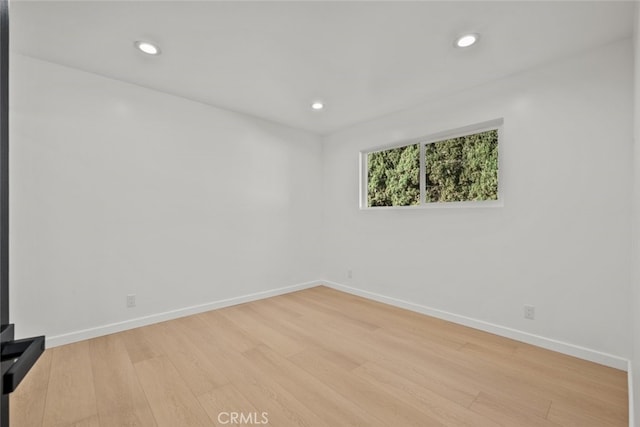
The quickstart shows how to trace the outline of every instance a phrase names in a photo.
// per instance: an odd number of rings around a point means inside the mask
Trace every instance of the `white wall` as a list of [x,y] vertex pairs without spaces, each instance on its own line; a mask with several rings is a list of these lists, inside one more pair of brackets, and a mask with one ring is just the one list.
[[633,389],[634,402],[633,402],[635,426],[640,427],[640,3],[636,3],[634,42],[635,63],[634,72],[635,99],[634,118],[634,154],[633,158],[634,164],[633,209],[633,231],[632,260],[633,266],[631,288],[631,295],[633,319],[632,333],[633,337],[633,344],[632,371],[634,380]]
[[[196,305],[324,278],[346,285],[622,357],[631,357],[629,290],[632,154],[632,46],[627,40],[367,123],[322,138],[257,119],[31,58],[12,55],[11,109],[12,321],[17,322],[21,336],[45,333],[51,337]],[[502,151],[504,208],[362,211],[358,209],[358,151],[500,117],[505,119]],[[522,315],[523,304],[535,304],[537,320],[527,322]],[[126,309],[125,295],[137,293],[138,307]],[[640,312],[636,293],[634,312]]]
[[[632,148],[632,48],[629,39],[443,99],[438,100],[341,131],[326,138],[324,149],[325,278],[344,285],[618,356],[628,358],[631,352],[630,339],[629,279],[631,270],[629,225],[631,212]],[[362,211],[358,209],[358,154],[360,150],[443,131],[504,116],[504,133],[502,159],[504,208],[493,208]],[[523,304],[536,306],[536,321],[523,319]],[[353,270],[353,279],[347,279],[347,269]]]
[[[314,280],[320,276],[318,259],[321,186],[321,145],[319,137],[264,121],[35,59],[14,55],[11,62],[11,314],[21,336],[46,333],[49,338],[88,328]],[[126,294],[137,293],[137,308],[126,309]]]

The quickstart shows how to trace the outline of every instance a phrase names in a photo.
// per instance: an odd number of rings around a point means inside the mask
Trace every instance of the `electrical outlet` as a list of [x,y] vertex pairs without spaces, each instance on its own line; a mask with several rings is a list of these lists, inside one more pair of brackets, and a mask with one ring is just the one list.
[[524,308],[524,317],[525,319],[534,320],[535,318],[535,307],[531,305],[525,305]]
[[134,294],[129,294],[131,295],[127,295],[127,307],[130,308],[135,307],[136,305],[136,295]]
[[347,278],[351,279],[353,277],[353,273],[352,270],[348,270],[347,273]]

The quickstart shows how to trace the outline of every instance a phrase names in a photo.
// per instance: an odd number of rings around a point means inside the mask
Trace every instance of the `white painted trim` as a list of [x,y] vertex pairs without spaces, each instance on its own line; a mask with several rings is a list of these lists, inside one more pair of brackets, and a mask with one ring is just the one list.
[[469,125],[464,126],[454,129],[445,130],[420,136],[393,142],[368,148],[360,151],[360,153],[366,154],[418,144],[427,144],[441,141],[446,139],[450,139],[501,128],[504,124],[504,118],[493,119]]
[[401,206],[379,206],[371,207],[365,206],[360,208],[361,211],[370,211],[372,212],[388,210],[395,210],[399,211],[410,210],[433,209],[453,209],[466,208],[464,209],[473,208],[473,209],[480,208],[500,208],[504,207],[504,199],[500,197],[496,200],[463,201],[441,202],[435,202],[423,203],[419,205]]
[[628,414],[629,422],[629,427],[635,427],[635,417],[634,398],[634,394],[633,371],[632,362],[633,361],[629,360],[627,369],[628,381],[628,408],[629,416]]
[[46,347],[50,348],[110,334],[169,320],[217,309],[289,293],[321,285],[321,281],[311,281],[303,283],[245,295],[201,304],[146,316],[87,329],[72,332],[46,338]]
[[[435,317],[548,349],[622,370],[630,370],[631,362],[624,358],[564,342],[536,335],[464,316],[363,290],[326,280],[317,280],[221,300],[201,304],[91,328],[54,336],[47,337],[46,344],[49,348],[152,324],[203,312],[276,296],[321,285],[326,286],[355,295]],[[633,379],[629,376],[630,387]]]
[[331,288],[380,302],[431,316],[505,337],[590,361],[618,369],[625,370],[629,369],[629,360],[624,358],[565,342],[498,325],[480,320],[421,305],[363,290],[330,281],[325,280],[320,282]]

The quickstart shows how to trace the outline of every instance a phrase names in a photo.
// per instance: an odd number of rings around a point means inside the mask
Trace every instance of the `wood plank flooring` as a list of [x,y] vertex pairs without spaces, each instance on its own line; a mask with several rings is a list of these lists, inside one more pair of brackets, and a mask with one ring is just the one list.
[[62,426],[172,426],[257,425],[287,426],[582,426],[624,426],[628,424],[627,378],[624,372],[323,287],[311,289],[187,317],[47,350],[11,398],[12,427]]

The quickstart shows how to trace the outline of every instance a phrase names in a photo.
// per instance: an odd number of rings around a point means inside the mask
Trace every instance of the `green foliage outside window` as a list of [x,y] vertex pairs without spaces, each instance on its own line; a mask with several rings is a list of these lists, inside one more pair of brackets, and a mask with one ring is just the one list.
[[498,134],[496,129],[484,132],[428,144],[425,147],[426,185],[426,202],[442,202],[484,200],[498,200]]
[[[498,200],[498,130],[488,131],[426,144],[424,157],[426,186],[425,203],[444,202],[490,200]],[[368,177],[367,200],[369,207],[384,206],[408,206],[420,204],[420,144],[406,146],[367,154]]]
[[403,206],[416,205],[420,203],[420,170],[419,157],[420,149],[418,144],[378,152],[369,153],[367,158],[368,170],[368,206]]

